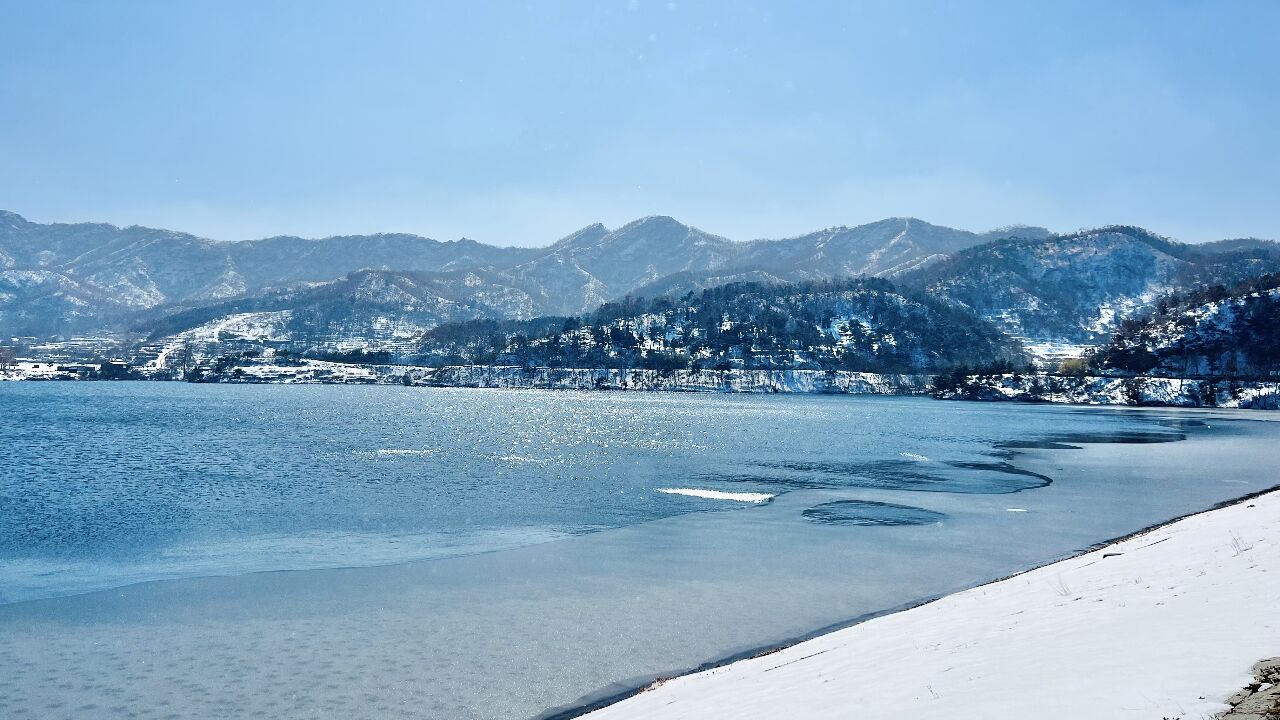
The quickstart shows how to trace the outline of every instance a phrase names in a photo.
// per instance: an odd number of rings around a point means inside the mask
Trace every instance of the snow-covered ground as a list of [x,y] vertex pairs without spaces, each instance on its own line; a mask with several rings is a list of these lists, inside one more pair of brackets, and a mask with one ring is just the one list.
[[248,363],[234,366],[227,371],[222,381],[229,382],[303,384],[317,383],[338,384],[369,384],[390,382],[387,375],[378,373],[379,366],[360,365],[307,359],[296,364],[280,365],[269,363]]
[[59,369],[60,363],[29,360],[19,360],[0,370],[0,381],[35,380],[72,380],[77,378],[76,373]]
[[666,682],[588,716],[599,720],[753,718],[820,719],[936,718],[949,720],[1023,718],[1074,720],[1208,718],[1228,707],[1225,700],[1251,681],[1250,668],[1259,659],[1280,654],[1280,490],[1242,503],[1187,518],[1092,552],[895,614],[885,616],[769,654]]
[[1026,338],[1014,338],[1021,341],[1024,349],[1031,357],[1034,364],[1041,369],[1050,370],[1056,370],[1061,363],[1066,360],[1081,358],[1093,346],[1089,345],[1050,340],[1042,340]]
[[233,314],[218,318],[166,338],[155,347],[156,356],[145,366],[147,370],[156,371],[171,367],[184,349],[189,349],[192,356],[188,361],[205,357],[222,342],[231,341],[283,342],[289,339],[287,325],[292,315],[291,311],[255,312]]

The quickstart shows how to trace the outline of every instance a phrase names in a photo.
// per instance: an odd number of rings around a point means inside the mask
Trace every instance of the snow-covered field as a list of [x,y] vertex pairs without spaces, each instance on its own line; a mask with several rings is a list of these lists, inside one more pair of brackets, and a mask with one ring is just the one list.
[[1280,490],[1242,503],[1187,518],[1097,550],[902,612],[874,619],[776,652],[667,682],[588,716],[599,720],[699,718],[879,719],[884,718],[994,719],[1209,718],[1228,707],[1225,700],[1251,681],[1250,668],[1259,659],[1280,654]]

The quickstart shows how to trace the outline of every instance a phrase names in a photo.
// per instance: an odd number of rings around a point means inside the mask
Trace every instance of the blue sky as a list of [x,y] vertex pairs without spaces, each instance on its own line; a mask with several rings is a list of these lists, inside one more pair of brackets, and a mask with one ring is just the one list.
[[666,214],[733,239],[789,236],[824,227],[907,215],[975,230],[1016,223],[1042,224],[1057,230],[1127,222],[1190,241],[1242,236],[1280,237],[1280,53],[1276,52],[1279,2],[862,3],[784,2],[317,2],[0,2],[0,206],[39,221],[99,220],[182,229],[218,239],[405,230],[445,240],[463,236],[498,244],[542,245],[596,220],[614,226],[648,214]]

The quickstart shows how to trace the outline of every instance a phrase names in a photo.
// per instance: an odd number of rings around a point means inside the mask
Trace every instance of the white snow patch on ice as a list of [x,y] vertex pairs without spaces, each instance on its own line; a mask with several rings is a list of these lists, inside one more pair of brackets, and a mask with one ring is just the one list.
[[657,492],[667,494],[681,495],[706,499],[725,500],[752,503],[762,503],[772,499],[776,495],[765,493],[737,492],[725,492],[706,489],[686,488],[657,488]]

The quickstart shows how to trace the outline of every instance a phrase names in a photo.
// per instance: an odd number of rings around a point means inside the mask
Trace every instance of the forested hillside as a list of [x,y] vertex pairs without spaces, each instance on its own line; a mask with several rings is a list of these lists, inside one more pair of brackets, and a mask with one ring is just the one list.
[[834,369],[888,372],[931,371],[963,363],[982,363],[1021,358],[1021,348],[967,311],[915,293],[902,291],[887,281],[874,278],[790,284],[734,283],[677,298],[635,299],[610,304],[579,318],[546,318],[528,323],[484,321],[442,326],[428,333],[419,361],[435,364],[508,364],[557,367],[730,368]]
[[1089,344],[1105,343],[1121,320],[1140,314],[1161,296],[1210,284],[1231,284],[1266,273],[1280,271],[1280,244],[1254,240],[1228,241],[1197,246],[1173,241],[1137,227],[1115,226],[1044,239],[1008,239],[962,250],[951,257],[901,278],[905,285],[973,310],[1012,336],[1031,340]]
[[1229,288],[1215,285],[1161,299],[1148,315],[1122,323],[1112,340],[1097,356],[1095,366],[1100,369],[1131,373],[1161,374],[1182,377],[1274,377],[1280,374],[1280,274],[1270,274],[1242,282]]

